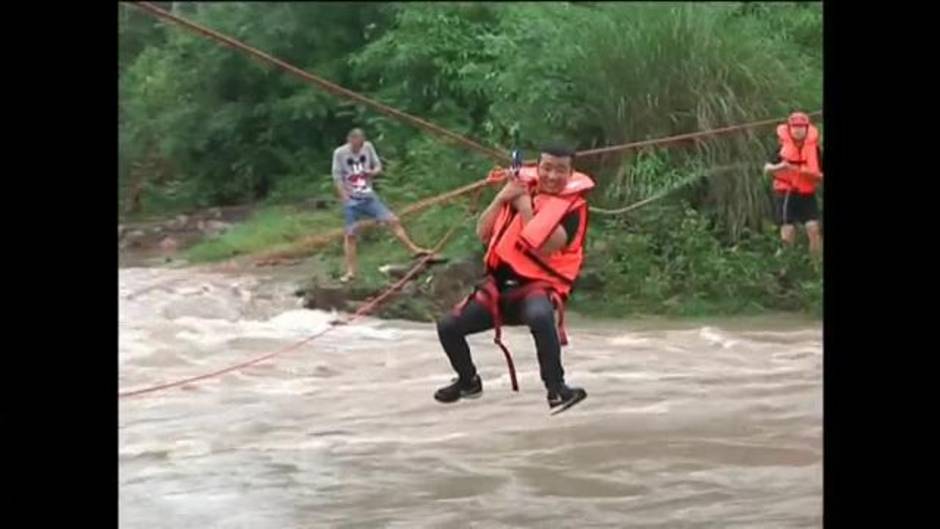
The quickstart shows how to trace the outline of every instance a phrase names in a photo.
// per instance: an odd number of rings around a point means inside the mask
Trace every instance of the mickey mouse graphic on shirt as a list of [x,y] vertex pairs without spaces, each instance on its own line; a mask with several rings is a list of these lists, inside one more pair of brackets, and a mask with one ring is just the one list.
[[352,157],[347,158],[346,162],[350,169],[350,173],[348,181],[353,190],[358,193],[364,193],[370,190],[369,182],[366,173],[366,163],[367,159],[365,154],[361,154],[357,160]]

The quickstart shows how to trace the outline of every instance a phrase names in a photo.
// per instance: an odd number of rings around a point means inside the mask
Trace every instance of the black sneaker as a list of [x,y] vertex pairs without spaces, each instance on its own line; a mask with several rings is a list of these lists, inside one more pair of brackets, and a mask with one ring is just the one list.
[[558,408],[551,413],[554,415],[560,413],[573,406],[587,397],[586,391],[581,388],[575,388],[562,384],[561,386],[548,392],[547,398],[550,409]]
[[482,383],[479,375],[475,375],[469,383],[463,382],[458,379],[454,379],[453,384],[439,389],[435,392],[434,397],[437,401],[444,403],[449,403],[454,402],[462,398],[478,398],[482,393]]

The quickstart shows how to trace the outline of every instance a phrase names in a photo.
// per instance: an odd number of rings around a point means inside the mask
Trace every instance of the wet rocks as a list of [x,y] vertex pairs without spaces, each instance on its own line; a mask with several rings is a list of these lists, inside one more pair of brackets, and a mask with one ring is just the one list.
[[430,298],[434,301],[435,305],[440,309],[452,306],[467,296],[470,290],[482,279],[483,274],[482,257],[474,257],[454,262],[431,271],[433,275],[430,282],[426,287]]
[[147,234],[144,230],[136,229],[138,230],[133,230],[127,233],[125,239],[127,245],[133,247],[139,247],[143,245],[143,241]]
[[344,287],[326,287],[314,284],[303,289],[303,306],[308,309],[331,310],[346,311],[349,298],[349,293]]
[[[422,270],[398,292],[376,307],[370,315],[383,318],[402,319],[427,322],[434,320],[464,298],[479,281],[483,273],[482,256],[478,255],[446,264],[432,265]],[[301,297],[304,308],[323,310],[336,310],[350,312],[359,308],[367,301],[382,293],[411,269],[414,263],[395,263],[384,266],[379,270],[389,277],[389,283],[378,285],[366,285],[359,281],[348,284],[321,284],[320,279],[312,279],[294,290],[294,296]]]
[[189,222],[190,218],[186,215],[179,215],[167,223],[166,224],[166,228],[171,230],[178,231],[184,230]]
[[171,254],[177,252],[179,248],[179,242],[175,238],[168,236],[161,240],[159,244],[159,247],[162,253],[167,254]]
[[215,220],[207,220],[209,221],[200,220],[197,224],[197,229],[205,236],[209,238],[217,238],[232,228],[232,224],[226,222]]

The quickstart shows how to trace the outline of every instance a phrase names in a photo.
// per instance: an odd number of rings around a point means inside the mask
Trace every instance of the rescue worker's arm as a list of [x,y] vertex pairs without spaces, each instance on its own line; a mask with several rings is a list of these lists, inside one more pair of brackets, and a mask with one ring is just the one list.
[[526,193],[526,188],[510,180],[496,196],[491,203],[481,215],[477,223],[476,232],[481,241],[485,244],[489,242],[496,219],[501,209],[505,203],[509,202]]
[[559,225],[538,251],[538,254],[542,256],[547,257],[551,254],[565,247],[569,238],[566,229],[561,225]]
[[782,170],[789,169],[790,167],[788,162],[782,159],[778,150],[775,149],[772,153],[769,162],[765,163],[764,168],[764,172],[767,174],[772,174]]
[[502,207],[503,203],[494,199],[494,200],[484,211],[479,218],[476,227],[476,233],[479,239],[485,244],[489,242],[496,219],[500,209]]
[[[569,235],[562,222],[536,251],[541,256],[546,257],[567,245],[569,241]],[[525,194],[518,197],[514,200],[513,205],[523,219],[523,227],[534,217],[531,195]]]

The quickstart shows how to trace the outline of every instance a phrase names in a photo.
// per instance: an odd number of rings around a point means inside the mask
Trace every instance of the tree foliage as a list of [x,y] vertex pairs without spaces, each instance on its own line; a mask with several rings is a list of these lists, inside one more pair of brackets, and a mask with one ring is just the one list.
[[[821,10],[819,4],[522,3],[514,4],[456,3],[185,3],[180,3],[182,14],[292,63],[403,110],[491,144],[508,147],[516,136],[528,150],[547,139],[565,138],[581,149],[704,129],[787,113],[794,108],[817,109],[821,102]],[[389,182],[419,188],[467,181],[490,162],[443,144],[436,148],[423,132],[325,93],[239,53],[123,6],[119,30],[121,178],[127,182],[134,166],[157,157],[168,170],[159,182],[148,179],[151,195],[183,189],[184,200],[196,205],[221,204],[263,198],[287,189],[302,193],[328,192],[328,187],[314,184],[326,178],[330,153],[351,126],[364,125],[393,169]],[[736,234],[742,227],[755,227],[766,211],[765,182],[757,174],[742,172],[715,180],[709,202],[723,225]],[[698,161],[713,165],[764,157],[771,137],[742,135],[709,141],[659,156],[674,170]],[[638,160],[633,153],[588,168],[601,177],[603,197],[613,202],[635,197],[627,187]]]

